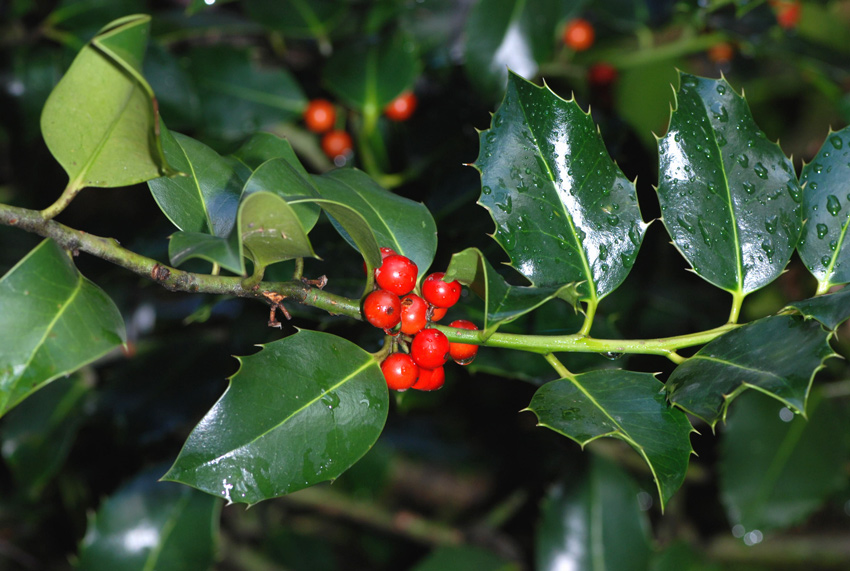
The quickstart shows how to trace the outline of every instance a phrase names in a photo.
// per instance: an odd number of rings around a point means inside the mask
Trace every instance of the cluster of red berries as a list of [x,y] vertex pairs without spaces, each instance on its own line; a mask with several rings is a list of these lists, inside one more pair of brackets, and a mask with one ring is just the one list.
[[[363,315],[370,324],[400,337],[410,352],[398,351],[392,352],[380,365],[389,389],[402,391],[411,388],[419,390],[435,390],[441,388],[445,381],[444,365],[450,358],[462,365],[469,364],[477,353],[478,345],[449,342],[446,334],[428,325],[441,319],[450,307],[457,303],[461,295],[462,287],[458,281],[447,282],[443,280],[444,272],[436,272],[427,276],[420,285],[421,296],[413,292],[417,284],[418,268],[414,262],[389,248],[381,248],[382,264],[374,273],[377,289],[368,294],[363,302]],[[474,324],[466,320],[457,320],[450,323],[451,327],[474,330],[478,329]]]
[[[353,142],[350,134],[345,130],[337,127],[337,114],[335,104],[325,99],[314,99],[309,102],[303,113],[303,120],[308,130],[322,135],[321,146],[325,154],[334,161],[339,157],[350,158],[353,152]],[[392,121],[401,122],[405,121],[411,117],[417,106],[417,98],[411,90],[403,93],[387,105],[384,111],[385,116]]]

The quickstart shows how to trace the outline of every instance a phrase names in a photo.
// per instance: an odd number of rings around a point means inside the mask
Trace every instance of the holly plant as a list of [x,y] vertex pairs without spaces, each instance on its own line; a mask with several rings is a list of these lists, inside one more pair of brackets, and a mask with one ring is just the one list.
[[[538,569],[679,569],[702,556],[674,530],[717,467],[726,539],[750,546],[803,521],[836,495],[847,495],[848,425],[840,410],[842,332],[850,312],[850,197],[850,128],[831,130],[799,171],[775,138],[764,133],[740,86],[716,69],[678,70],[665,61],[666,122],[631,141],[638,160],[656,167],[657,185],[638,183],[619,150],[623,142],[606,118],[611,87],[641,65],[640,54],[593,51],[617,30],[650,20],[576,6],[559,13],[555,2],[475,4],[465,25],[469,82],[493,114],[478,114],[460,186],[427,198],[416,184],[440,186],[432,170],[447,158],[425,126],[435,99],[417,78],[435,71],[444,52],[416,42],[415,25],[453,12],[425,6],[421,21],[400,2],[365,11],[363,37],[353,33],[345,2],[245,2],[211,12],[194,1],[189,11],[232,20],[223,27],[234,38],[267,34],[267,59],[289,61],[296,72],[256,59],[237,42],[197,41],[176,16],[121,15],[80,42],[70,2],[52,12],[44,26],[75,53],[49,87],[39,116],[45,169],[63,168],[64,188],[43,204],[12,192],[0,193],[4,242],[30,245],[10,247],[0,287],[0,409],[6,477],[26,491],[28,506],[53,496],[69,507],[91,505],[89,523],[76,521],[74,562],[82,569],[202,569],[215,564],[219,520],[237,538],[246,512],[232,504],[317,507],[439,549],[368,559],[364,568],[398,568],[423,556],[417,569],[521,569],[531,560]],[[495,492],[485,527],[497,538],[530,512],[529,540],[512,551],[401,511],[389,520],[374,514],[382,480],[367,470],[386,451],[460,393],[463,411],[481,406],[489,414],[467,425],[452,412],[453,440],[467,443],[473,459],[476,426],[535,450],[537,486]],[[84,476],[55,489],[67,458],[95,462],[73,444],[109,417],[119,444],[142,426],[155,446],[122,448],[140,474],[123,486],[99,483],[92,499]],[[794,33],[784,6],[739,2],[731,17],[722,5],[697,10],[694,21],[769,15],[773,34]],[[669,48],[682,55],[722,46],[705,60],[726,67],[736,56],[733,33],[706,30]],[[557,86],[578,68],[589,70],[582,100]],[[335,568],[318,549],[289,560],[295,568]],[[529,54],[499,59],[512,33],[532,38]],[[133,235],[107,221],[120,210],[150,229]],[[297,68],[300,48],[322,61],[321,73]],[[344,496],[359,476],[374,495]],[[310,534],[276,535],[290,549]],[[104,222],[78,228],[83,213],[96,213]],[[123,454],[92,472],[102,481]],[[170,314],[177,320],[166,331],[152,324]],[[197,89],[181,100],[181,85],[190,77]],[[585,105],[600,100],[602,125]],[[267,568],[231,559],[230,568]],[[16,559],[31,569],[33,553]]]

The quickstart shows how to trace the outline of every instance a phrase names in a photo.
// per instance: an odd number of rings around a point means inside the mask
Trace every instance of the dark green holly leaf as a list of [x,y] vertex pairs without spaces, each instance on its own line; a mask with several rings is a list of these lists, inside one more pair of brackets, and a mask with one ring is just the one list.
[[336,51],[328,61],[324,69],[323,78],[332,92],[349,106],[375,116],[390,102],[413,84],[420,71],[420,66],[414,44],[404,34],[396,34],[377,42],[371,41],[354,44]]
[[276,262],[300,257],[317,257],[296,211],[282,198],[276,194],[264,191],[259,191],[246,195],[239,209],[239,226],[242,244],[257,267],[264,267]]
[[249,175],[268,160],[279,158],[284,158],[292,165],[306,173],[288,140],[267,132],[256,132],[239,148],[231,156],[244,166],[248,176],[243,177],[246,181]]
[[260,22],[269,29],[276,30],[293,37],[316,38],[322,41],[327,41],[329,33],[337,24],[343,20],[347,12],[348,3],[335,0],[293,0],[286,2],[281,2],[274,0],[244,0],[246,10],[253,20]]
[[693,356],[676,368],[667,380],[667,390],[671,401],[684,410],[708,422],[712,427],[725,416],[730,403],[743,391],[752,388],[772,396],[794,411],[804,413],[806,400],[814,375],[823,365],[824,360],[834,355],[828,344],[829,333],[816,321],[789,315],[777,315],[754,321],[727,333],[704,346]]
[[184,483],[233,502],[254,503],[336,478],[369,450],[383,430],[389,403],[387,388],[378,364],[372,356],[350,342],[330,334],[301,330],[296,334],[263,346],[262,352],[240,359],[241,368],[232,378],[228,390],[193,431],[176,461],[164,478]]
[[618,287],[628,274],[643,238],[646,226],[641,219],[634,186],[610,158],[592,118],[579,108],[575,100],[565,101],[545,87],[540,88],[511,73],[504,102],[494,115],[491,128],[480,134],[480,153],[475,165],[481,171],[482,191],[479,203],[489,210],[496,224],[495,238],[511,258],[512,266],[538,287],[558,287],[578,282],[583,300],[599,300]]
[[[350,205],[323,199],[306,199],[306,202],[320,206],[330,218],[334,225],[363,256],[365,261],[374,268],[380,266],[382,259],[378,242],[374,232],[363,215]],[[295,201],[294,207],[300,205],[301,201]]]
[[817,320],[830,330],[834,330],[850,317],[850,288],[845,287],[838,291],[830,294],[821,295],[804,300],[790,303],[787,307],[795,309],[807,318],[813,318]]
[[25,490],[30,499],[38,499],[45,486],[61,469],[75,439],[78,427],[83,417],[83,407],[90,392],[92,383],[79,374],[70,378],[51,383],[22,402],[5,417],[0,434],[2,455],[20,489]]
[[847,434],[850,427],[843,412],[830,401],[815,392],[809,402],[808,421],[771,399],[754,393],[745,395],[730,413],[722,434],[719,467],[721,493],[731,524],[740,527],[734,534],[739,537],[747,533],[787,527],[800,523],[822,505],[828,496],[846,485],[845,466],[850,453],[847,438],[837,436]]
[[446,279],[450,281],[455,279],[470,287],[485,303],[484,332],[485,338],[490,336],[503,323],[509,322],[537,308],[546,302],[556,297],[563,298],[575,306],[579,296],[576,284],[568,284],[559,288],[555,287],[526,287],[509,285],[496,271],[477,248],[469,248],[461,252],[454,254],[446,272]]
[[798,249],[801,258],[813,275],[819,280],[819,291],[825,292],[831,285],[850,282],[850,240],[846,239],[850,222],[850,167],[850,126],[836,132],[830,132],[822,147],[811,163],[804,166],[800,180],[804,186],[803,201],[805,224]]
[[540,571],[557,571],[565,569],[590,570],[646,571],[651,552],[648,519],[639,503],[640,489],[619,467],[607,460],[592,455],[589,471],[579,479],[561,483],[550,490],[542,505],[542,518],[536,540],[536,569]]
[[268,160],[259,166],[245,183],[243,191],[246,195],[257,191],[266,191],[274,194],[288,202],[298,217],[304,232],[309,232],[317,222],[320,209],[316,204],[308,201],[293,202],[296,198],[316,197],[318,192],[312,179],[297,159],[295,163],[291,162],[294,157],[293,153],[292,158],[286,157],[280,157]]
[[509,69],[525,77],[532,77],[537,73],[538,64],[552,59],[560,26],[570,17],[579,13],[587,0],[572,1],[567,3],[556,0],[481,0],[472,7],[466,26],[465,56],[467,75],[478,91],[494,101],[504,92]]
[[53,90],[44,107],[41,118],[42,133],[50,151],[69,176],[69,188],[126,186],[151,179],[172,172],[162,151],[159,135],[159,117],[154,104],[154,94],[142,75],[141,66],[149,34],[150,16],[136,15],[119,19],[109,24],[79,53],[62,79]]
[[[338,169],[313,178],[323,198],[349,206],[361,214],[368,223],[377,240],[380,247],[390,247],[398,253],[407,256],[416,264],[421,275],[430,267],[436,251],[437,241],[436,225],[429,211],[424,205],[399,196],[383,188],[362,171],[351,169]],[[341,234],[353,247],[357,247],[351,238],[338,226]]]
[[229,141],[241,138],[270,125],[300,119],[307,102],[299,84],[284,68],[269,69],[257,67],[248,51],[222,45],[192,49],[187,58],[190,63],[190,73],[196,84],[201,102],[204,133]]
[[222,237],[196,232],[176,232],[169,239],[168,251],[171,264],[177,266],[190,259],[197,258],[203,259],[216,264],[238,275],[246,274],[241,240],[238,231],[235,227],[230,236]]
[[411,571],[468,571],[473,569],[477,571],[519,571],[520,565],[506,560],[491,551],[477,547],[469,546],[446,546],[438,548],[412,568]]
[[715,80],[680,73],[680,86],[667,133],[658,140],[660,162],[658,195],[662,210],[662,219],[676,246],[698,275],[718,287],[741,297],[771,282],[784,270],[796,246],[802,223],[802,194],[791,162],[776,143],[767,140],[755,123],[744,98],[736,93],[725,79]]
[[80,549],[78,568],[93,571],[137,570],[178,571],[193,571],[210,568],[216,556],[218,527],[221,502],[187,487],[156,480],[157,471],[147,470],[123,486],[103,503],[90,523]]
[[227,161],[212,149],[202,143],[182,134],[163,131],[163,144],[166,158],[187,176],[164,177],[149,181],[148,185],[158,205],[173,224],[185,232],[199,232],[221,237],[228,236],[234,227],[242,188],[241,181]]
[[123,321],[117,307],[101,289],[81,275],[66,252],[51,240],[45,240],[0,279],[0,416],[50,381],[72,372],[102,356],[123,343],[126,335]]
[[151,41],[148,47],[144,63],[144,75],[157,96],[158,107],[161,114],[167,121],[170,128],[180,132],[196,130],[202,121],[199,99],[194,85],[179,57],[157,41]]
[[621,439],[631,445],[648,464],[658,488],[662,509],[683,482],[691,451],[689,436],[692,428],[685,414],[668,406],[663,393],[663,387],[652,374],[608,369],[575,375],[574,379],[563,379],[547,383],[537,390],[528,408],[537,415],[540,424],[568,437],[583,446],[598,438],[607,436]]

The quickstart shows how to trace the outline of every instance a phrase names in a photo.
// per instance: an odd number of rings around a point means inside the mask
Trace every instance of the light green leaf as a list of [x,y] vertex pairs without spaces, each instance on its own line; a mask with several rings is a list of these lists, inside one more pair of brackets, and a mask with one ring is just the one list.
[[559,571],[564,569],[589,570],[646,571],[650,555],[649,522],[638,501],[640,491],[633,481],[616,464],[592,455],[590,469],[577,480],[573,478],[551,489],[542,505],[542,517],[536,539],[536,570],[541,571]]
[[[399,196],[383,188],[362,171],[351,169],[338,169],[314,178],[321,196],[326,199],[349,206],[361,214],[369,225],[377,240],[380,247],[389,247],[412,260],[417,266],[421,275],[430,267],[436,251],[437,241],[436,225],[431,214],[424,205]],[[354,248],[358,246],[340,227],[336,226],[340,233]]]
[[245,196],[239,210],[239,227],[242,243],[257,267],[264,267],[276,262],[301,257],[317,257],[307,235],[295,210],[282,198],[276,194],[264,191],[258,191]]
[[805,224],[798,248],[800,256],[809,270],[819,280],[819,289],[824,292],[832,285],[850,282],[850,240],[847,233],[850,228],[850,155],[850,126],[836,132],[830,132],[822,147],[811,163],[804,166],[800,180],[804,186],[803,201]]
[[660,162],[658,195],[662,211],[662,219],[676,246],[698,275],[714,285],[741,297],[773,281],[785,268],[796,246],[802,223],[802,194],[791,162],[776,143],[767,140],[755,123],[744,98],[736,94],[725,79],[716,80],[680,73],[680,86],[667,133],[658,140]]
[[240,359],[241,368],[232,378],[228,390],[193,431],[176,461],[163,479],[178,481],[231,501],[253,504],[261,500],[279,496],[337,477],[369,450],[383,429],[389,405],[387,388],[378,364],[371,355],[350,342],[330,334],[301,330],[296,334],[263,346],[262,352]]
[[834,355],[827,342],[829,335],[818,322],[790,315],[775,315],[755,321],[727,333],[709,343],[673,371],[666,384],[670,400],[684,410],[708,422],[712,427],[726,415],[729,404],[742,392],[750,387],[773,397],[795,412],[804,413],[806,401],[814,375],[823,365],[824,360]]
[[127,186],[173,172],[163,154],[159,134],[159,120],[152,90],[141,74],[141,65],[149,34],[150,16],[136,15],[119,19],[104,27],[96,37],[80,51],[71,66],[49,96],[41,115],[41,129],[49,150],[69,175],[69,188]]
[[528,408],[538,416],[539,424],[566,436],[583,446],[597,438],[609,436],[621,439],[631,445],[647,463],[658,487],[662,509],[683,482],[692,448],[689,439],[692,428],[685,414],[668,406],[663,393],[663,387],[652,374],[610,369],[593,371],[576,375],[574,379],[562,379],[544,384],[534,395]]
[[121,570],[194,571],[210,568],[215,558],[221,502],[187,487],[165,482],[158,482],[155,475],[160,472],[152,469],[144,472],[122,487],[104,502],[90,523],[80,549],[78,568],[90,571],[112,571]]
[[79,273],[68,254],[51,240],[45,240],[0,279],[0,416],[50,381],[72,372],[102,356],[124,342],[126,335],[123,321],[117,307],[103,291]]
[[246,182],[243,191],[246,195],[258,191],[265,191],[275,194],[289,203],[299,220],[305,232],[309,233],[317,222],[320,210],[318,206],[308,201],[295,202],[297,198],[314,197],[318,196],[318,192],[310,176],[296,158],[293,164],[294,155],[290,157],[280,157],[271,159],[261,164],[254,172]]
[[539,307],[555,297],[560,297],[568,301],[575,307],[579,297],[576,284],[568,284],[560,288],[554,287],[526,287],[509,285],[495,270],[477,248],[469,248],[458,253],[454,254],[446,271],[446,281],[457,280],[468,287],[485,301],[484,336],[489,337],[503,323],[509,322]]
[[646,226],[641,219],[634,186],[610,158],[592,118],[581,110],[575,100],[565,101],[545,87],[540,88],[511,73],[504,102],[493,117],[491,129],[480,133],[480,153],[475,165],[481,172],[482,190],[479,203],[488,209],[496,225],[495,239],[511,257],[511,265],[537,287],[558,287],[577,282],[584,300],[601,299],[619,286],[628,274],[641,244]]

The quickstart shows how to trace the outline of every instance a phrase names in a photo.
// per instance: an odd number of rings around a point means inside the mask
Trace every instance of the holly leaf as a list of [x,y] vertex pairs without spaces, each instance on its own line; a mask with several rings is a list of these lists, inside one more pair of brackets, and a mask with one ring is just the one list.
[[177,228],[186,232],[199,232],[221,237],[227,237],[234,227],[242,188],[242,182],[228,162],[212,149],[201,142],[181,134],[163,131],[163,142],[165,153],[169,161],[182,171],[187,176],[164,177],[148,181],[150,191],[162,211]]
[[625,571],[642,571],[647,569],[651,551],[648,519],[638,502],[640,490],[631,478],[612,462],[599,457],[591,456],[590,468],[578,480],[559,483],[549,491],[543,501],[541,518],[535,549],[538,570],[553,571],[564,569],[615,569]]
[[484,332],[485,339],[494,333],[502,323],[506,323],[534,310],[555,297],[559,297],[568,301],[575,307],[579,297],[577,284],[568,284],[559,288],[555,287],[538,288],[509,285],[496,271],[477,248],[469,248],[458,253],[454,254],[446,271],[446,281],[456,280],[467,286],[483,300],[485,305]]
[[825,360],[834,355],[828,343],[829,334],[816,320],[807,320],[791,315],[775,315],[752,322],[733,330],[710,342],[672,372],[666,384],[671,402],[689,413],[701,418],[713,427],[721,419],[725,418],[729,404],[742,392],[751,388],[772,396],[793,411],[805,415],[805,404],[814,375],[822,368]]
[[268,160],[261,164],[246,181],[243,191],[246,195],[257,191],[265,191],[273,193],[288,202],[299,219],[304,231],[308,233],[315,225],[318,219],[320,208],[315,204],[309,201],[302,201],[296,204],[295,199],[306,197],[316,197],[318,192],[310,176],[299,162],[292,163],[293,157],[279,157]]
[[300,171],[306,172],[301,164],[288,140],[267,132],[256,132],[230,156],[237,161],[245,175],[242,179],[247,180],[251,174],[264,163],[272,159],[283,158],[296,168],[301,167]]
[[803,167],[800,179],[804,186],[803,205],[805,223],[798,249],[801,258],[811,273],[818,279],[819,291],[825,291],[832,285],[850,283],[850,241],[847,236],[850,225],[850,186],[846,174],[850,158],[850,126],[836,132],[830,132],[822,147],[812,161]]
[[247,195],[243,200],[239,210],[239,229],[243,247],[247,250],[255,265],[263,268],[273,263],[295,258],[310,257],[318,258],[314,251],[297,212],[283,198],[272,192],[258,191]]
[[136,15],[117,19],[106,26],[79,52],[66,73],[50,94],[42,112],[41,128],[47,147],[69,176],[68,188],[128,186],[174,172],[163,153],[159,133],[159,118],[152,89],[141,74],[142,62],[149,35],[150,16]]
[[850,288],[845,287],[838,291],[830,294],[821,295],[800,301],[790,303],[787,307],[796,310],[805,317],[815,319],[824,325],[828,329],[833,331],[850,317]]
[[123,320],[117,307],[101,289],[81,275],[68,254],[52,240],[44,240],[0,279],[0,417],[37,390],[55,379],[68,374],[97,359],[124,342],[126,337]]
[[372,356],[347,340],[325,333],[301,330],[296,334],[263,346],[259,353],[240,358],[241,368],[231,379],[227,391],[192,432],[174,464],[163,478],[183,483],[234,502],[253,504],[261,500],[279,496],[337,477],[367,452],[381,433],[388,410],[388,393],[380,368]]
[[680,73],[680,84],[667,133],[657,141],[660,159],[658,195],[662,211],[662,220],[676,247],[701,277],[716,286],[741,297],[773,281],[785,268],[796,246],[802,223],[802,194],[791,162],[776,143],[767,140],[755,123],[744,98],[736,93],[725,79],[716,80]]
[[625,441],[640,454],[649,467],[658,489],[662,509],[683,482],[692,449],[688,438],[692,428],[685,414],[668,406],[663,393],[663,387],[652,374],[610,369],[592,371],[576,375],[571,379],[561,379],[547,383],[537,390],[527,409],[536,414],[540,425],[551,429],[573,440],[583,446],[600,437],[614,437]]
[[192,258],[200,258],[216,264],[238,275],[246,275],[245,266],[241,240],[238,229],[234,228],[229,237],[222,237],[196,232],[176,232],[169,239],[168,251],[171,264],[177,266]]
[[289,2],[278,2],[274,0],[245,0],[245,7],[253,21],[260,22],[269,29],[276,30],[293,37],[316,38],[326,41],[331,30],[344,19],[347,9],[347,4],[332,0],[293,0]]
[[475,167],[481,172],[482,190],[479,203],[489,211],[496,225],[495,239],[508,253],[512,265],[536,287],[559,287],[578,282],[582,300],[600,300],[619,286],[628,274],[641,244],[646,226],[641,219],[634,186],[610,158],[592,118],[581,110],[575,100],[565,101],[545,87],[538,87],[511,73],[503,104],[494,115],[490,129],[480,134],[480,151]]
[[155,569],[165,571],[187,571],[210,568],[215,558],[219,516],[221,503],[188,487],[156,481],[155,470],[147,470],[123,486],[103,503],[91,520],[80,548],[78,567],[94,571],[122,569]]
[[[366,174],[356,169],[338,169],[314,178],[320,194],[325,199],[349,206],[363,216],[374,234],[380,247],[390,247],[398,253],[406,256],[416,264],[421,274],[429,268],[435,255],[437,244],[437,234],[436,225],[430,212],[423,204],[412,201],[388,191],[380,186]],[[351,246],[357,249],[357,243],[335,222],[335,227]]]

